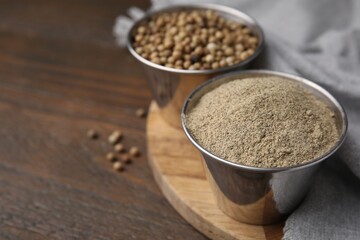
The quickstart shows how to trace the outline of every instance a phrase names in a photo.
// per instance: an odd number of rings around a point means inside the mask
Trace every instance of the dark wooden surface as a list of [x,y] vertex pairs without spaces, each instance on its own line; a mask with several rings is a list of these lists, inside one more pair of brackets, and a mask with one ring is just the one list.
[[[149,3],[140,0],[114,1],[90,0],[26,1],[0,0],[0,239],[206,239],[185,222],[166,201],[154,181],[146,159],[145,120],[136,118],[134,112],[139,107],[148,108],[151,97],[140,67],[125,49],[120,49],[115,45],[112,30],[115,17],[124,12],[131,4],[145,8]],[[124,142],[126,146],[138,145],[144,154],[122,173],[114,172],[104,156],[110,148],[106,142],[107,134],[120,127],[125,135]],[[98,129],[102,137],[96,141],[90,141],[86,136],[86,131],[90,128]]]

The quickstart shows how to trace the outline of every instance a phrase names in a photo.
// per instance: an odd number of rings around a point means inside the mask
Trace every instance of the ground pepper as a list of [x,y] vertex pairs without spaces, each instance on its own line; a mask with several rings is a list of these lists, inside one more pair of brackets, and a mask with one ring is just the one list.
[[186,118],[186,124],[194,138],[206,149],[212,153],[224,159],[237,163],[250,166],[269,168],[274,167],[287,167],[302,164],[321,156],[330,150],[336,144],[339,134],[335,124],[334,113],[327,105],[297,83],[280,77],[258,77],[231,81],[221,85],[217,88],[205,94],[194,108],[190,110]]

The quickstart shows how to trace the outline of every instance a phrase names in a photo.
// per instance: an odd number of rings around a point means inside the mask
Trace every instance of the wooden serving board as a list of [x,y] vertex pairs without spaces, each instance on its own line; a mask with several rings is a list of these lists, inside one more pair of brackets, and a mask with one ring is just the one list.
[[262,226],[249,225],[235,221],[224,214],[217,206],[204,173],[200,155],[188,140],[182,130],[173,127],[169,125],[161,118],[157,105],[153,102],[150,107],[147,122],[147,134],[148,158],[156,181],[166,198],[182,217],[198,230],[212,239],[270,240],[281,239],[283,235],[283,223],[274,225]]

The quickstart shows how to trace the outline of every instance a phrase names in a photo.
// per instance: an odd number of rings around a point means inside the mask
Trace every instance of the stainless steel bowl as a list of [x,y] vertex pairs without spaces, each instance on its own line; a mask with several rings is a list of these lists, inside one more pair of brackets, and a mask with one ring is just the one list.
[[[179,5],[166,8],[158,11],[154,11],[149,13],[135,23],[129,32],[127,44],[129,50],[134,57],[141,62],[145,70],[155,99],[160,109],[162,117],[171,125],[176,127],[181,128],[181,122],[179,117],[181,112],[182,104],[190,92],[196,87],[213,76],[233,70],[245,68],[249,63],[257,57],[264,47],[264,35],[262,29],[254,19],[242,12],[232,8],[224,6],[212,4],[193,4],[189,5]],[[133,46],[134,39],[134,34],[139,25],[148,20],[153,16],[160,13],[187,10],[192,10],[194,9],[204,10],[209,9],[216,11],[222,17],[244,24],[250,28],[259,40],[258,46],[252,56],[245,60],[237,64],[227,67],[210,70],[183,70],[171,68],[156,64],[144,58],[136,52]]]
[[[219,208],[227,215],[239,221],[252,224],[258,224],[262,225],[267,224],[274,223],[282,219],[295,209],[305,196],[312,182],[312,180],[321,162],[332,157],[336,150],[340,147],[344,140],[347,129],[347,119],[345,111],[337,100],[329,93],[324,89],[315,83],[300,77],[288,74],[271,71],[261,70],[254,70],[250,71],[243,71],[226,74],[213,78],[200,86],[192,92],[185,102],[182,111],[181,118],[183,128],[187,136],[194,146],[201,152],[203,159],[206,173],[212,189],[215,195]],[[322,156],[307,163],[293,167],[271,168],[263,168],[247,166],[231,162],[214,155],[198,143],[194,139],[186,125],[186,115],[197,103],[202,96],[222,84],[237,79],[265,76],[279,76],[288,80],[298,82],[330,107],[334,111],[336,124],[339,131],[339,139],[332,149]]]

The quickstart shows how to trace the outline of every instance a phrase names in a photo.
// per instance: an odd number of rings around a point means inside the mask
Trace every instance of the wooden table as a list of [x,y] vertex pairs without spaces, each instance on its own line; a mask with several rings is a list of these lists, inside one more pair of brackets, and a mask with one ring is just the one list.
[[[152,98],[140,67],[125,49],[121,49],[115,45],[112,28],[116,16],[125,13],[130,4],[145,8],[150,4],[146,1],[134,0],[119,0],[109,1],[95,0],[21,1],[1,0],[0,6],[0,239],[206,239],[183,220],[168,203],[155,183],[146,159],[145,120],[135,117],[135,110],[140,107],[147,108]],[[104,157],[111,148],[105,140],[114,129],[122,128],[125,135],[124,144],[128,147],[135,145],[140,147],[143,155],[137,159],[122,173],[114,172],[111,164]],[[100,140],[90,141],[85,134],[92,127],[101,133]]]

